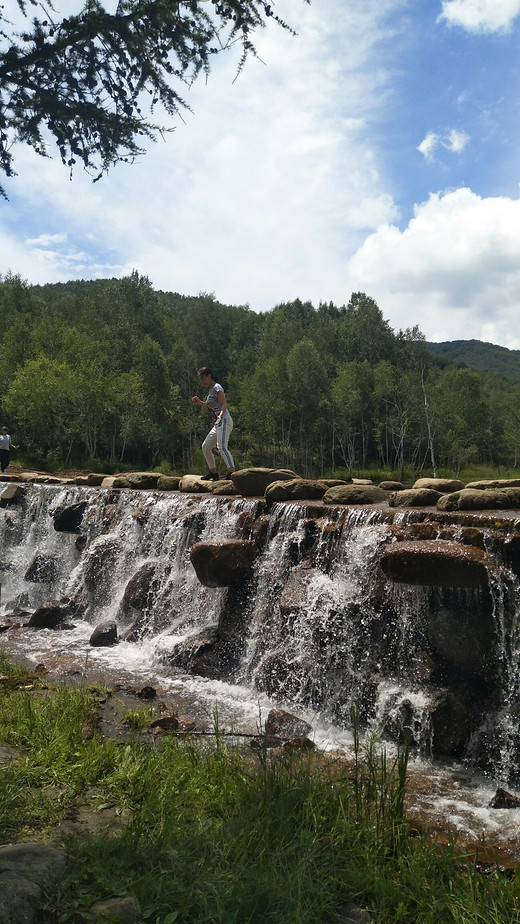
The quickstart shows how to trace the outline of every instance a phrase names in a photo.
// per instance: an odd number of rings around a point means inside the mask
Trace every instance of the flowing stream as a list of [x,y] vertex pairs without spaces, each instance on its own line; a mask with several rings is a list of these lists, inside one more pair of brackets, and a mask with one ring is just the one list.
[[[299,504],[274,504],[240,625],[245,626],[239,666],[233,677],[219,680],[187,673],[172,665],[172,655],[186,639],[217,623],[226,605],[227,590],[202,586],[189,559],[194,542],[220,542],[248,535],[264,509],[260,500],[175,493],[29,484],[21,502],[0,510],[0,623],[11,626],[0,635],[0,647],[9,654],[21,655],[59,674],[77,670],[136,685],[151,683],[180,701],[185,714],[210,718],[218,711],[220,725],[242,733],[258,733],[272,705],[281,705],[310,721],[317,746],[349,755],[352,745],[351,714],[354,707],[367,734],[386,740],[390,755],[405,726],[412,743],[410,812],[440,831],[456,833],[464,842],[477,843],[482,835],[513,863],[520,863],[520,809],[492,809],[488,806],[498,786],[514,786],[518,779],[518,691],[519,657],[517,583],[506,569],[506,582],[490,581],[491,607],[499,649],[500,699],[492,715],[486,714],[461,760],[440,760],[433,756],[431,690],[416,681],[432,594],[421,587],[382,583],[376,567],[389,536],[389,522],[379,509],[337,508],[310,517]],[[50,599],[81,602],[81,618],[72,618],[70,628],[59,630],[23,628],[29,614]],[[500,730],[487,766],[476,769],[470,746],[486,737],[490,723]],[[115,619],[121,640],[113,647],[93,647],[88,643],[95,625]],[[85,506],[79,534],[55,529],[56,514],[80,503]],[[146,594],[139,610],[126,602],[125,591],[136,576],[147,575]],[[450,595],[449,606],[471,611],[480,604],[470,593]]]

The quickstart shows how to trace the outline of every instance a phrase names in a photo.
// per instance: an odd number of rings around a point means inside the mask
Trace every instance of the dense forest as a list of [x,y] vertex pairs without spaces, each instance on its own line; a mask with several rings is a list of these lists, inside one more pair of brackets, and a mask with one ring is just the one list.
[[477,370],[434,354],[417,327],[395,333],[374,300],[364,293],[353,293],[347,305],[321,304],[317,307],[297,299],[260,314],[245,306],[224,306],[208,293],[193,297],[154,290],[149,280],[134,273],[130,277],[34,286],[11,274],[0,278],[0,407],[2,419],[20,449],[18,457],[33,465],[52,469],[74,466],[109,471],[140,467],[180,472],[205,471],[200,446],[210,418],[190,401],[194,393],[204,397],[195,370],[207,363],[224,386],[235,423],[231,444],[238,468],[248,465],[288,466],[305,476],[384,470],[402,478],[419,473],[459,472],[471,463],[511,469],[517,466],[520,443],[520,374],[512,378],[495,371]]

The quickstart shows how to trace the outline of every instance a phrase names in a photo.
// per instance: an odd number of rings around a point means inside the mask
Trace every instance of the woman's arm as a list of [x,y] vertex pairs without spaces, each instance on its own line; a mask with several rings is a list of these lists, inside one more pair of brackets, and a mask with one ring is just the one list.
[[225,395],[224,391],[220,391],[217,393],[217,397],[220,409],[220,412],[217,418],[217,422],[221,420],[227,408],[227,404]]

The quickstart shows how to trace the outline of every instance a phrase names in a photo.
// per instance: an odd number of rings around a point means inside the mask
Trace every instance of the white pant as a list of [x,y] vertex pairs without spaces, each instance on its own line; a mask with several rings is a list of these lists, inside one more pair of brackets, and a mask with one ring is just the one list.
[[220,453],[226,465],[228,470],[234,468],[234,461],[232,456],[228,449],[228,443],[233,427],[233,421],[230,415],[224,417],[219,423],[214,425],[206,437],[202,445],[202,450],[209,469],[213,471],[216,467],[215,457],[212,450],[216,447]]

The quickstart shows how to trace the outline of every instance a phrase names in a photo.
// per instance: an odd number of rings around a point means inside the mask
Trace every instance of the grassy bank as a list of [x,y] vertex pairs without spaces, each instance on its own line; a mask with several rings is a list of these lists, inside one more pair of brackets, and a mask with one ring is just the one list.
[[373,745],[358,749],[358,758],[351,767],[307,755],[281,754],[228,747],[216,732],[214,747],[201,751],[194,742],[170,736],[142,741],[135,713],[130,720],[136,734],[123,743],[101,738],[97,726],[99,694],[89,689],[49,688],[0,657],[0,742],[16,749],[16,757],[0,771],[0,843],[40,839],[59,843],[60,825],[87,804],[101,816],[110,811],[115,822],[110,835],[68,840],[65,846],[77,861],[65,879],[47,889],[41,923],[90,921],[88,910],[95,901],[115,896],[134,895],[140,909],[139,924],[332,924],[346,921],[349,902],[373,912],[373,921],[439,924],[446,922],[520,923],[519,884],[497,872],[481,875],[470,858],[457,856],[453,850],[440,850],[426,837],[412,836],[403,811],[407,761],[403,755],[391,766]]

